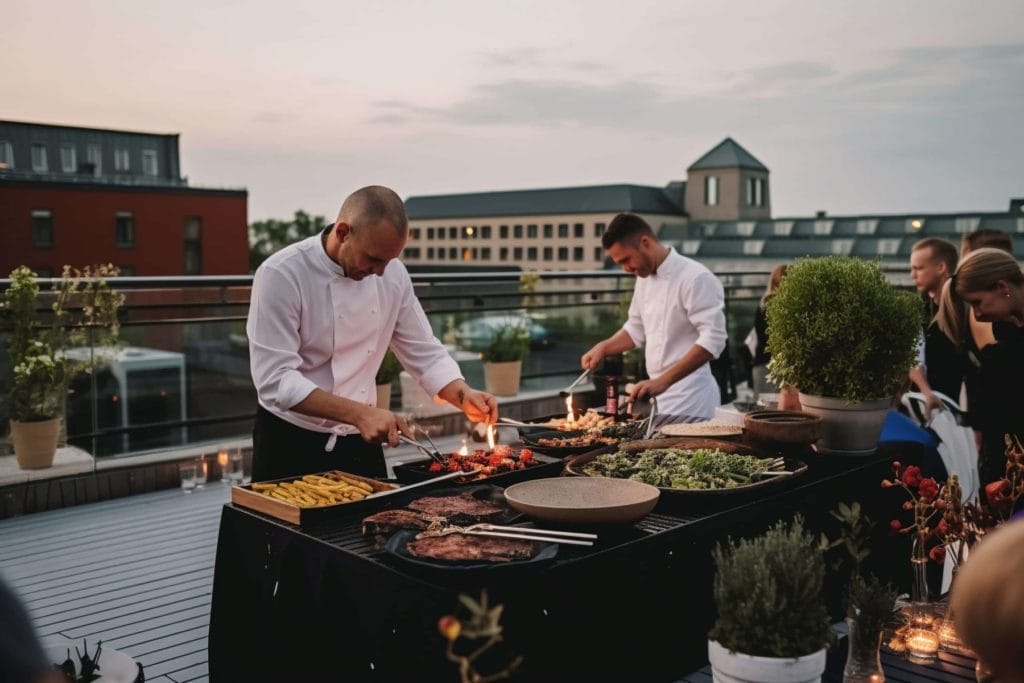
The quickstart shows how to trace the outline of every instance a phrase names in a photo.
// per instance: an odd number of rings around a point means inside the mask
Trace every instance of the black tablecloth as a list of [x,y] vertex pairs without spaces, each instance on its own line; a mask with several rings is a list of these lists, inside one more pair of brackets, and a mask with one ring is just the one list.
[[860,500],[869,510],[874,502],[889,507],[879,483],[891,457],[913,460],[913,446],[892,443],[874,457],[849,460],[818,458],[809,472],[755,501],[734,501],[701,510],[677,506],[664,495],[650,520],[663,520],[663,528],[625,529],[618,538],[605,534],[596,550],[561,549],[554,564],[529,571],[442,576],[419,574],[388,557],[347,550],[360,540],[358,518],[306,530],[230,504],[223,509],[218,543],[209,642],[211,681],[308,680],[337,681],[456,681],[455,666],[444,658],[444,643],[435,626],[440,616],[459,611],[458,593],[479,596],[481,587],[488,590],[492,603],[503,603],[507,651],[526,657],[517,681],[588,680],[672,681],[706,661],[706,634],[713,618],[711,548],[726,536],[757,534],[779,517],[802,511],[810,521],[825,518],[838,500]]

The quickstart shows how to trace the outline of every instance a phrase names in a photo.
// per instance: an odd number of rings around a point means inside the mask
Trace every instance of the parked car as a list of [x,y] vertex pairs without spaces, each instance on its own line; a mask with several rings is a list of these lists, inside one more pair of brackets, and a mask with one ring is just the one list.
[[486,315],[466,321],[459,325],[454,332],[454,341],[459,348],[474,351],[481,351],[487,347],[495,334],[506,325],[516,325],[528,330],[531,348],[543,348],[549,346],[551,342],[549,332],[541,325],[533,320],[528,315],[512,313],[504,315],[498,314]]

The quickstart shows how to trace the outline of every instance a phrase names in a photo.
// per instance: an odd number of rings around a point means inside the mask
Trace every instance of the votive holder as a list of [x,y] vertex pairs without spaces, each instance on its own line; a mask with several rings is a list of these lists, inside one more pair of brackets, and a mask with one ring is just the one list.
[[195,479],[197,488],[203,488],[207,482],[208,474],[208,464],[205,457],[201,456],[197,459],[196,466],[196,472]]
[[935,660],[939,647],[940,641],[939,636],[935,631],[921,628],[911,628],[906,637],[906,647],[907,659],[911,662],[919,664],[927,664]]
[[220,475],[220,479],[221,483],[226,484],[230,481],[228,466],[229,466],[229,457],[227,449],[222,448],[218,450],[216,457],[218,468]]
[[196,477],[196,463],[190,462],[179,464],[180,483],[182,490],[186,493],[192,493],[195,489],[197,484]]

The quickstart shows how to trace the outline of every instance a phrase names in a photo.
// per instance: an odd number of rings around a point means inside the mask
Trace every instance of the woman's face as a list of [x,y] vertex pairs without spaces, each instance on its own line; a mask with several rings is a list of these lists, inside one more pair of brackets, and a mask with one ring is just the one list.
[[965,293],[962,298],[970,305],[976,319],[981,322],[991,322],[1007,320],[1014,316],[1013,299],[1009,296],[1010,290],[1005,280],[999,280],[993,288],[976,292]]

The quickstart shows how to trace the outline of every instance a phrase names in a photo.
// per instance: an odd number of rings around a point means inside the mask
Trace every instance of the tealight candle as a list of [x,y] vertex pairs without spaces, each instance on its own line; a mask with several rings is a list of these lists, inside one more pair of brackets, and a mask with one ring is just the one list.
[[934,660],[939,648],[939,635],[932,630],[919,629],[912,629],[908,634],[906,641],[906,645],[908,660],[915,663],[924,664],[929,663]]

